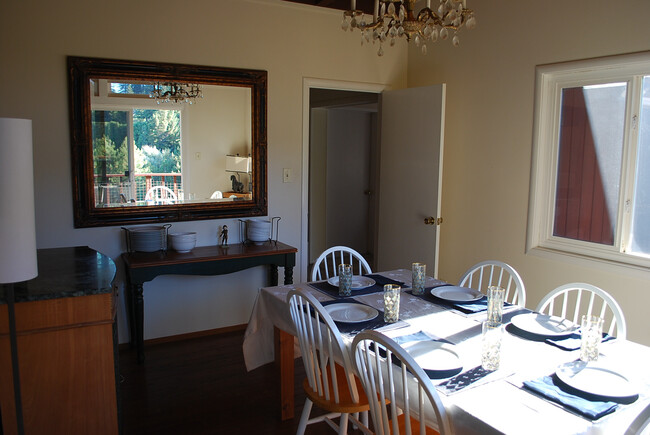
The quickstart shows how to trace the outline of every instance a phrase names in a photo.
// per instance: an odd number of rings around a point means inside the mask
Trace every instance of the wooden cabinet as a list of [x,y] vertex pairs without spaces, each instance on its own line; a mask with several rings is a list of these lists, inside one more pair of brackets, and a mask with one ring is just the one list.
[[[17,340],[24,429],[25,434],[118,434],[118,426],[114,327],[116,308],[116,296],[113,292],[21,302],[18,298],[20,291],[17,287],[17,301],[15,305]],[[17,433],[9,334],[7,304],[0,305],[0,406],[4,435]],[[39,254],[39,279],[44,280],[41,263],[41,258]],[[58,287],[61,283],[56,281],[51,287]]]

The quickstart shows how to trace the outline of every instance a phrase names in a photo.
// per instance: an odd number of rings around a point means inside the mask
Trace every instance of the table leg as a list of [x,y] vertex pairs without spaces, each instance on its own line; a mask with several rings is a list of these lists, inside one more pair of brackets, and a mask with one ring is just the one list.
[[277,286],[278,284],[278,266],[274,264],[270,264],[270,286]]
[[284,285],[293,284],[293,267],[289,266],[285,266],[284,271]]
[[143,285],[144,284],[136,284],[132,287],[133,297],[134,323],[135,327],[134,329],[136,350],[137,354],[137,360],[138,364],[143,363],[144,359],[143,329],[144,315]]
[[281,415],[282,421],[294,418],[294,336],[274,327],[275,353],[275,362],[280,372],[280,393]]

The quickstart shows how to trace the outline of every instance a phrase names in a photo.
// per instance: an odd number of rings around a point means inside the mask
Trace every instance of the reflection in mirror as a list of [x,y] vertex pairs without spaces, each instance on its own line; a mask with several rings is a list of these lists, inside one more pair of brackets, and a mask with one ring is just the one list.
[[68,57],[70,93],[73,193],[75,226],[80,227],[265,215],[267,211],[266,186],[266,117],[267,71],[147,62]]
[[[178,102],[168,101],[170,91],[162,87],[161,99],[155,98],[154,82],[131,82],[100,79],[90,79],[95,207],[140,206],[197,202],[222,202],[252,198],[251,159],[251,94],[249,88],[207,85],[193,85],[199,98],[185,98]],[[174,86],[176,95],[179,86]]]

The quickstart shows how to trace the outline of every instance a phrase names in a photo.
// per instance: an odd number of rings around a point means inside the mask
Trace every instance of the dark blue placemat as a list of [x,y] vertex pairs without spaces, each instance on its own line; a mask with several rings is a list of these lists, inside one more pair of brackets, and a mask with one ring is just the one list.
[[[340,332],[344,333],[355,334],[364,330],[380,328],[389,324],[384,321],[383,311],[377,310],[379,313],[377,317],[368,321],[359,323],[335,322]],[[321,303],[324,306],[341,303],[353,303],[361,305],[365,305],[351,298],[345,298],[329,301],[325,301]]]
[[[419,297],[429,302],[439,305],[448,307],[462,312],[466,314],[472,314],[487,311],[487,296],[484,296],[479,300],[466,303],[455,303],[433,296],[430,291],[434,288],[451,284],[441,284],[443,285],[429,287],[425,288],[424,293],[420,295],[413,295]],[[504,307],[511,306],[511,303],[504,302]]]
[[446,394],[448,394],[459,391],[478,381],[492,372],[485,369],[479,365],[455,376],[437,385],[436,388],[441,389]]
[[590,400],[571,393],[562,388],[560,381],[553,375],[529,381],[523,381],[524,388],[560,405],[590,420],[596,420],[612,412],[618,407],[617,403],[609,401]]
[[[352,296],[359,296],[379,292],[383,292],[383,286],[386,284],[394,284],[403,286],[404,282],[397,281],[378,274],[370,274],[366,275],[363,275],[374,280],[376,284],[372,286],[358,290],[352,290]],[[319,282],[313,282],[309,283],[310,286],[319,290],[334,298],[338,298],[351,297],[349,296],[338,296],[339,288],[330,284],[326,281],[321,281]]]

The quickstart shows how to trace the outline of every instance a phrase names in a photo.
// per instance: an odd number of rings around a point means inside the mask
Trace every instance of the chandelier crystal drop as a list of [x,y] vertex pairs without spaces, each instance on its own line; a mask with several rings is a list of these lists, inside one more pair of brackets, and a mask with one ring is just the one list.
[[[389,38],[391,46],[395,44],[396,38],[406,37],[407,41],[413,40],[425,55],[427,51],[426,42],[435,42],[439,39],[446,40],[452,35],[452,45],[457,48],[460,43],[458,32],[462,27],[472,30],[476,25],[476,19],[472,10],[466,8],[466,0],[426,0],[426,6],[415,15],[414,11],[416,0],[375,0],[374,12],[371,23],[366,19],[363,11],[356,9],[356,0],[351,0],[351,9],[344,12],[341,28],[345,31],[359,29],[363,41],[379,42],[380,47],[377,53],[380,57],[384,54],[383,43]],[[432,1],[438,5],[434,10],[431,5]]]
[[176,103],[184,103],[192,104],[198,98],[203,98],[203,94],[200,85],[188,83],[168,82],[155,82],[153,86],[153,90],[149,95],[150,98],[154,98],[158,104],[171,102]]

